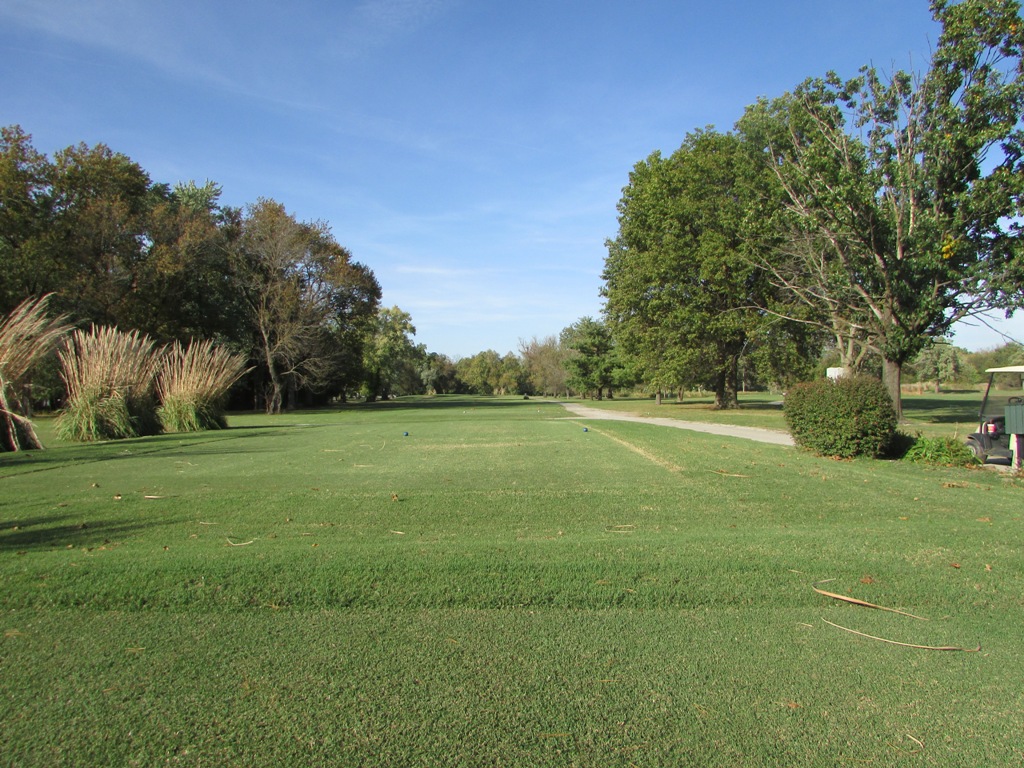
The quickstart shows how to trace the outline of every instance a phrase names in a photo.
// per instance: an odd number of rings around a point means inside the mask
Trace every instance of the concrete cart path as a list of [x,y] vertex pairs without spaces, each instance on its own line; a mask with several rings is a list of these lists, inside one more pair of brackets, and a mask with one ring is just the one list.
[[687,421],[661,417],[648,417],[590,407],[573,403],[560,402],[562,406],[577,417],[596,420],[614,420],[638,422],[751,440],[767,443],[790,446],[795,444],[791,436],[787,433],[762,428]]

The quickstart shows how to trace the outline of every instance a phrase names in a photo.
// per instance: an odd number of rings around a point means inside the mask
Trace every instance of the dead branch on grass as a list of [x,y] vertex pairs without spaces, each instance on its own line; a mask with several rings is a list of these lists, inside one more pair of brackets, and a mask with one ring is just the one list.
[[877,605],[855,598],[819,589],[816,584],[827,583],[825,582],[834,581],[834,578],[812,583],[812,589],[816,592],[824,596],[869,608],[890,612],[916,619],[927,621],[927,618],[922,617],[895,609]]
[[839,625],[822,618],[823,622],[844,631],[860,636],[882,642],[899,646],[925,650],[944,651],[978,652],[982,649],[980,645],[975,648],[969,648],[957,646],[933,646],[905,643],[887,639],[871,635]]

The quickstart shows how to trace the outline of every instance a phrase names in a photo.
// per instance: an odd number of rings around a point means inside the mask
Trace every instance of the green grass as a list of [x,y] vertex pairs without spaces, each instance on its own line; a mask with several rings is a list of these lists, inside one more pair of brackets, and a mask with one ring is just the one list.
[[[232,416],[228,431],[153,437],[0,456],[0,630],[0,749],[3,765],[489,765],[669,766],[1010,765],[1024,760],[1024,649],[1019,620],[1024,603],[1020,481],[988,470],[937,469],[890,462],[834,462],[781,447],[639,424],[573,420],[558,405],[535,401],[449,397],[282,416]],[[926,651],[883,644],[829,627],[822,618],[867,633],[913,644],[983,646],[980,653]],[[828,599],[811,590],[812,582],[832,578],[826,589],[927,617],[925,622]]]

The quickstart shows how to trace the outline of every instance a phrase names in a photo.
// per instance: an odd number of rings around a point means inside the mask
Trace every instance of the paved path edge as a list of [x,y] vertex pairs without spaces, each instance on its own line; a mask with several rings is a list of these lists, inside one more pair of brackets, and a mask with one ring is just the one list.
[[595,420],[612,420],[637,422],[745,439],[766,443],[788,446],[796,445],[791,436],[787,433],[761,428],[688,421],[662,417],[649,417],[615,411],[611,411],[582,405],[575,403],[559,402],[564,408],[577,417]]

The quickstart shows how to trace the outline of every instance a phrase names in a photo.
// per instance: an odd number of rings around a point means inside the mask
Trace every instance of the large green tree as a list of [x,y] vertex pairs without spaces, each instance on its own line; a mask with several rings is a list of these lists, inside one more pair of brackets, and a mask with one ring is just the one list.
[[598,400],[603,399],[605,392],[611,399],[614,386],[620,381],[622,369],[613,336],[607,324],[591,317],[584,317],[563,330],[560,336],[561,345],[570,352],[565,359],[569,385],[581,393],[593,393]]
[[363,350],[364,393],[368,401],[386,399],[392,395],[402,393],[401,384],[417,377],[425,352],[411,340],[416,332],[411,315],[397,306],[378,308],[372,329]]
[[325,324],[321,331],[319,342],[322,351],[316,377],[310,379],[309,384],[312,391],[322,398],[337,397],[344,401],[348,393],[357,391],[364,380],[364,367],[365,349],[377,331],[377,321],[382,293],[380,285],[371,269],[360,262],[344,260],[333,264],[328,276],[331,280],[329,306]]
[[220,207],[221,187],[209,181],[199,187],[193,182],[177,184],[168,193],[155,198],[149,213],[147,232],[148,245],[144,261],[139,264],[136,277],[136,299],[120,319],[124,326],[143,331],[155,339],[187,341],[191,339],[210,338],[242,348],[241,340],[246,336],[247,318],[234,244],[240,230],[241,213],[238,209]]
[[4,278],[0,286],[0,306],[9,307],[26,298],[55,292],[53,303],[80,324],[99,323],[138,329],[159,340],[199,337],[235,338],[239,334],[236,286],[227,245],[236,228],[237,212],[218,206],[219,187],[210,181],[200,187],[191,182],[173,187],[152,183],[147,173],[133,160],[101,144],[91,147],[79,143],[57,153],[52,161],[32,147],[30,137],[16,125],[0,129],[0,269]]
[[44,246],[48,227],[50,165],[48,159],[32,147],[31,138],[18,125],[0,127],[0,275],[0,316],[6,315],[27,298],[39,296],[56,289],[53,264],[48,261],[51,255]]
[[884,361],[883,377],[898,408],[902,367],[934,336],[941,336],[958,320],[992,306],[1011,308],[1022,304],[1023,271],[1019,256],[1024,173],[1021,116],[1024,105],[1023,27],[1017,0],[932,0],[932,11],[943,30],[924,76],[900,71],[887,77],[871,66],[849,81],[834,75],[806,81],[790,95],[751,107],[739,128],[748,138],[761,138],[763,155],[783,191],[787,211],[776,220],[791,242],[808,244],[801,252],[790,248],[786,259],[763,253],[761,260],[775,285],[814,310],[802,319],[820,318],[847,343],[860,344],[878,353]]
[[457,392],[458,382],[455,362],[445,355],[440,353],[427,352],[425,355],[419,371],[420,378],[426,393],[442,395]]
[[141,331],[159,341],[209,338],[250,354],[258,364],[250,382],[268,409],[277,410],[299,393],[327,398],[356,389],[363,380],[364,344],[375,328],[382,289],[370,269],[351,258],[322,222],[300,222],[275,201],[261,199],[244,211],[220,205],[221,188],[215,183],[156,184],[136,162],[104,145],[77,144],[55,153],[52,161],[34,149],[29,136],[17,126],[0,128],[0,309],[8,311],[24,300],[53,292],[52,304],[79,325],[94,323]]
[[502,359],[500,354],[492,349],[479,352],[471,357],[462,358],[456,362],[456,369],[457,375],[464,388],[473,394],[491,395],[496,393],[502,374]]
[[738,407],[738,362],[749,337],[763,319],[763,313],[753,309],[761,289],[758,271],[743,254],[743,223],[753,183],[745,147],[737,136],[708,129],[689,134],[681,147],[667,159],[656,153],[634,167],[619,206],[619,234],[609,244],[604,273],[605,312],[610,329],[626,355],[633,357],[645,382],[658,390],[700,385],[714,390],[716,408]]
[[552,396],[567,395],[568,372],[565,363],[568,352],[556,336],[548,336],[542,339],[534,337],[528,341],[520,340],[519,351],[531,392]]
[[79,144],[57,152],[53,158],[49,188],[49,220],[47,236],[47,262],[53,265],[53,277],[58,283],[58,307],[70,312],[75,319],[105,325],[134,326],[131,321],[146,297],[141,288],[141,276],[147,267],[149,218],[153,204],[167,193],[167,188],[153,186],[149,176],[138,163],[102,144],[91,146]]
[[336,348],[329,342],[344,331],[346,307],[362,317],[379,299],[379,289],[368,270],[352,262],[349,252],[338,244],[325,224],[318,222],[300,222],[275,200],[262,199],[247,208],[237,243],[237,258],[241,266],[241,285],[249,315],[253,356],[259,362],[268,384],[265,400],[267,412],[279,412],[285,403],[285,395],[295,395],[301,386],[318,385],[337,372]]

